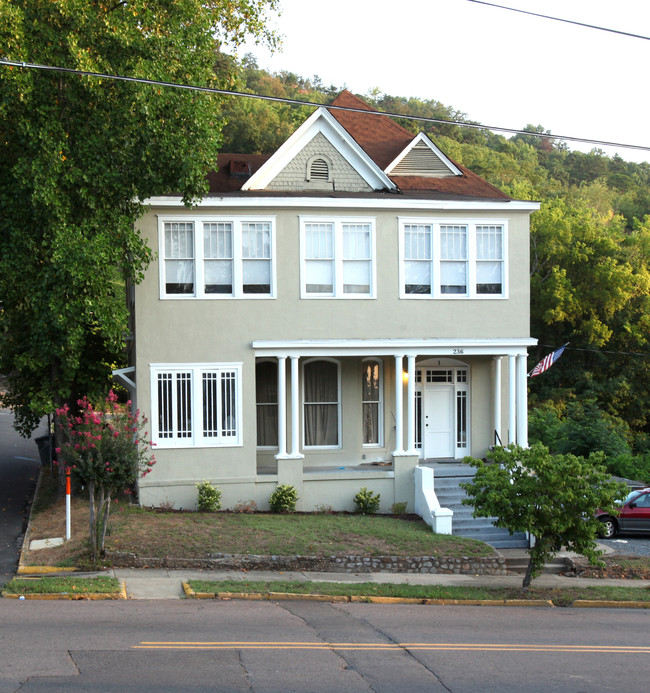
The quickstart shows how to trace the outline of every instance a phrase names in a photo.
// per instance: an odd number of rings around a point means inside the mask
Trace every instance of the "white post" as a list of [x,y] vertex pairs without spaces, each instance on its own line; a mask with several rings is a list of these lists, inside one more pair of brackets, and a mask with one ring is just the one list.
[[71,536],[71,491],[70,474],[70,470],[68,467],[66,470],[66,541],[70,540]]
[[299,457],[300,410],[299,399],[299,356],[290,356],[291,366],[291,415],[292,427],[291,450],[291,457]]
[[403,445],[403,361],[403,355],[395,355],[395,415],[396,419],[395,426],[395,449],[394,454],[398,455],[403,454],[404,450]]
[[516,355],[509,355],[508,359],[509,395],[509,420],[508,443],[515,444],[517,439],[516,436]]
[[501,431],[501,409],[502,405],[501,400],[501,384],[502,372],[501,363],[502,359],[499,355],[494,358],[494,418],[495,444],[502,444]]
[[278,359],[278,452],[277,457],[281,458],[286,456],[286,441],[287,419],[286,396],[286,356],[280,356]]
[[408,378],[407,387],[407,443],[406,450],[409,455],[414,455],[418,454],[415,445],[415,407],[414,392],[415,370],[415,356],[409,355],[407,358],[407,374]]
[[518,445],[525,448],[528,446],[527,409],[527,355],[517,355],[517,441]]

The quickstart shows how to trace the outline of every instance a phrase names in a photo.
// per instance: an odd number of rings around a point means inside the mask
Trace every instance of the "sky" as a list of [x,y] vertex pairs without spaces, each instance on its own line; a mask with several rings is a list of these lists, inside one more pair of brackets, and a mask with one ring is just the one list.
[[[273,55],[266,49],[250,44],[239,49],[238,56],[253,52],[260,67],[275,72],[286,70],[308,79],[316,75],[328,86],[344,87],[362,96],[375,88],[388,95],[438,100],[481,124],[520,129],[528,124],[541,125],[551,133],[649,147],[649,152],[615,147],[599,147],[610,157],[616,153],[628,161],[650,161],[650,136],[647,125],[650,119],[650,40],[634,38],[491,7],[464,0],[280,0],[281,16],[273,14],[269,24],[283,36],[283,47]],[[497,4],[650,37],[650,0],[490,0]],[[597,145],[567,143],[570,148],[588,151]]]

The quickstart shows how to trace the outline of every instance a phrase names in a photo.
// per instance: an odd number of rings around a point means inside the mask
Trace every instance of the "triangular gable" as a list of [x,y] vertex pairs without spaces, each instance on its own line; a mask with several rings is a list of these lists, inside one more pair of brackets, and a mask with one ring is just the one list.
[[367,183],[373,190],[396,189],[396,185],[389,178],[374,162],[349,134],[324,107],[319,107],[251,177],[240,189],[245,190],[264,190],[320,132]]
[[385,169],[385,173],[392,176],[405,176],[434,177],[457,176],[463,175],[460,169],[423,133],[419,133],[411,142]]

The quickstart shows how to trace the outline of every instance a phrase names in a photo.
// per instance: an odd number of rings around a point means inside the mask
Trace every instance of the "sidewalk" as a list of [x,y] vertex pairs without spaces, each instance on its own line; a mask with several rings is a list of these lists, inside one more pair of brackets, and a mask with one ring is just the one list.
[[[521,588],[523,574],[514,574],[505,576],[469,575],[386,573],[343,573],[296,571],[277,572],[273,571],[228,571],[114,568],[100,573],[88,573],[86,576],[109,575],[125,582],[127,594],[131,599],[180,599],[184,597],[182,582],[193,579],[210,580],[268,581],[276,580],[306,582],[373,583],[490,587]],[[565,588],[593,586],[645,587],[645,582],[615,579],[593,579],[569,577],[560,575],[544,574],[533,580],[533,587],[548,588]]]

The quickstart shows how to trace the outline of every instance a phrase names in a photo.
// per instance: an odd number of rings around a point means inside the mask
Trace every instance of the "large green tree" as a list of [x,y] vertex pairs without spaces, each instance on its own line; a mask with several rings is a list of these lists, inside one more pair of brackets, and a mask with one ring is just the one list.
[[[124,286],[140,280],[152,254],[132,225],[143,212],[142,200],[166,192],[177,192],[190,204],[206,192],[205,174],[215,163],[221,140],[222,119],[220,98],[212,94],[27,67],[0,65],[0,373],[7,375],[8,391],[1,401],[15,410],[18,430],[27,434],[42,415],[83,394],[103,395],[112,364],[121,356],[127,324]],[[233,85],[232,62],[218,59],[223,44],[235,45],[248,35],[273,44],[275,37],[265,29],[266,12],[274,10],[278,0],[4,0],[0,5],[0,59],[151,80],[224,88]]]

